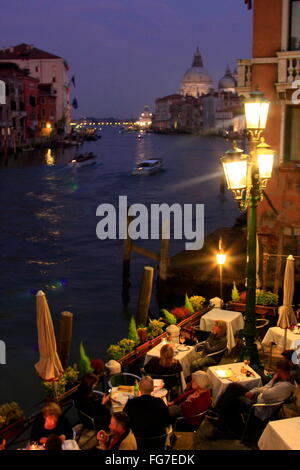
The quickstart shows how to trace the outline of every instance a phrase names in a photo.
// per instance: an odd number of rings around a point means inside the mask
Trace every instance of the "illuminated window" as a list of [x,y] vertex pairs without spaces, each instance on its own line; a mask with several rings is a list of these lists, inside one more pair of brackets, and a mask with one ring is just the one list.
[[285,136],[285,161],[289,162],[300,162],[300,135],[299,131],[300,125],[300,106],[287,106],[286,111]]
[[300,0],[292,0],[291,2],[290,23],[290,42],[289,49],[292,50],[300,50]]

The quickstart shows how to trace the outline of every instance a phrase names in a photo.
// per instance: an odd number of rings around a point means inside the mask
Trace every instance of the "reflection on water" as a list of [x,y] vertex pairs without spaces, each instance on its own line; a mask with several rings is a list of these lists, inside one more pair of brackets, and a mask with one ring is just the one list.
[[[229,146],[224,140],[217,138],[203,138],[191,136],[169,136],[146,134],[139,141],[134,134],[119,134],[116,129],[104,129],[100,142],[86,143],[79,153],[92,151],[96,153],[98,165],[72,171],[66,163],[78,152],[73,148],[54,150],[45,149],[29,154],[18,155],[16,159],[10,158],[6,168],[1,160],[0,183],[1,209],[0,214],[0,336],[7,344],[8,366],[1,366],[0,374],[6,384],[6,388],[0,387],[0,402],[13,399],[26,406],[39,398],[42,392],[34,371],[34,364],[37,360],[37,341],[35,319],[35,293],[40,289],[45,290],[56,327],[58,325],[60,312],[67,310],[74,314],[74,330],[71,362],[78,361],[79,342],[83,340],[88,354],[92,357],[103,357],[107,346],[127,335],[129,314],[135,313],[141,273],[145,264],[156,265],[150,260],[137,256],[133,257],[131,271],[132,290],[129,305],[124,309],[121,296],[122,288],[121,278],[123,245],[119,240],[98,240],[96,236],[96,207],[102,203],[111,203],[117,207],[119,195],[127,195],[129,204],[137,202],[145,204],[158,203],[205,203],[205,229],[207,233],[222,225],[231,225],[238,213],[233,200],[229,195],[224,199],[219,199],[219,156]],[[166,170],[146,178],[138,178],[132,175],[132,168],[140,160],[163,157]],[[184,241],[171,239],[170,247],[172,255],[184,248]],[[159,241],[139,242],[154,252],[159,249]],[[158,311],[154,295],[151,311]]]
[[55,164],[55,158],[52,152],[52,149],[49,148],[46,153],[45,158],[46,164],[49,166],[51,166]]

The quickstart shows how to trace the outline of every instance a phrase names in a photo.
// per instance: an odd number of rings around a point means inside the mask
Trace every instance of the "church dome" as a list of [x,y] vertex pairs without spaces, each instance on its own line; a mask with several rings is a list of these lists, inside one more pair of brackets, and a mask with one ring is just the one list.
[[196,97],[209,93],[213,88],[213,82],[212,78],[209,74],[204,68],[202,58],[198,47],[194,57],[192,67],[189,68],[184,75],[181,84],[180,93],[184,95],[188,95]]
[[237,83],[235,79],[232,74],[229,66],[227,66],[226,69],[225,74],[220,80],[218,86],[219,90],[222,91],[232,92],[234,93],[236,91]]

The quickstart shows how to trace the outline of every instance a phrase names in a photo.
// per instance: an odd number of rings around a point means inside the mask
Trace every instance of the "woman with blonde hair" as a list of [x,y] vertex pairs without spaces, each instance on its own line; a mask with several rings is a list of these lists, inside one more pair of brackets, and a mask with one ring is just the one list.
[[160,357],[154,357],[150,359],[150,361],[145,364],[144,368],[147,374],[151,375],[153,377],[162,377],[165,383],[166,388],[170,389],[177,383],[176,378],[172,377],[165,377],[167,376],[171,376],[181,372],[182,368],[181,364],[176,360],[174,353],[174,349],[170,344],[166,344],[161,347],[160,353]]
[[[201,346],[201,351],[197,353],[197,358],[192,362],[191,367],[191,372],[194,372],[198,370],[202,370],[205,368],[216,365],[221,361],[227,345],[227,325],[225,321],[221,320],[216,320],[213,327],[211,332],[208,338]],[[217,353],[212,356],[208,356],[213,353]]]
[[211,405],[211,384],[207,373],[203,371],[197,371],[192,374],[191,388],[179,396],[173,401],[168,403],[169,407],[169,411],[173,422],[179,417],[184,417],[187,423],[194,426],[199,426],[203,418],[197,415],[206,411]]
[[63,415],[60,407],[57,403],[53,402],[49,402],[43,407],[41,411],[37,416],[33,423],[30,438],[31,441],[43,444],[45,444],[49,435],[54,434],[60,437],[62,441],[73,438],[73,431],[71,426],[67,418]]

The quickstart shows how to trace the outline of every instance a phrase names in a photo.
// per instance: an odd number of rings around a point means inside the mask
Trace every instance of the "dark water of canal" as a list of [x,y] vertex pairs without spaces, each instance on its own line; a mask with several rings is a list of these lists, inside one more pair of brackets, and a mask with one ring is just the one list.
[[[96,236],[96,207],[103,202],[117,204],[119,195],[127,195],[129,203],[205,203],[205,230],[206,234],[221,226],[231,226],[238,214],[236,207],[229,192],[222,200],[219,195],[220,171],[218,158],[230,144],[221,138],[206,138],[194,136],[171,136],[147,134],[142,140],[138,140],[136,134],[120,134],[116,128],[105,128],[102,133],[102,139],[95,143],[86,143],[81,151],[94,151],[98,156],[98,165],[77,170],[70,169],[66,164],[76,150],[69,149],[62,152],[46,150],[38,154],[24,154],[15,159],[11,158],[7,167],[0,167],[0,339],[5,341],[7,349],[7,365],[0,365],[0,403],[15,400],[26,408],[42,397],[42,390],[34,370],[34,364],[38,359],[35,317],[35,292],[39,289],[44,290],[56,325],[61,311],[68,310],[74,313],[74,330],[72,352],[72,362],[78,359],[79,342],[83,340],[88,354],[93,357],[103,357],[106,347],[127,334],[128,313],[123,310],[121,294],[122,284],[122,241],[116,240],[99,241]],[[132,176],[131,170],[137,160],[162,157],[165,162],[165,171],[146,177]],[[152,262],[134,255],[132,266],[132,286],[129,310],[135,314],[139,282],[143,266]],[[184,249],[184,241],[171,241],[171,252],[175,253]],[[158,250],[158,241],[148,241],[146,247]],[[152,308],[155,312],[155,295]]]

